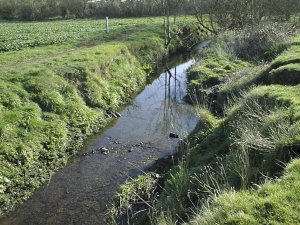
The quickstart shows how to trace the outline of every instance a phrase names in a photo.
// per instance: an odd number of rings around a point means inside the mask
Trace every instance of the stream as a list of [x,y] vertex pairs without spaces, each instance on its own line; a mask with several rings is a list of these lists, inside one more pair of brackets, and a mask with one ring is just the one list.
[[[97,136],[90,139],[78,157],[74,159],[63,169],[54,174],[49,182],[37,190],[31,198],[24,203],[21,207],[4,218],[0,218],[0,225],[105,225],[105,212],[107,205],[112,199],[120,184],[130,177],[135,177],[139,174],[156,160],[173,154],[178,141],[183,138],[196,127],[197,118],[193,107],[185,103],[183,99],[186,94],[186,71],[195,61],[178,55],[175,66],[170,64],[172,77],[168,72],[164,72],[152,79],[142,92],[136,97],[134,101],[121,112],[121,117],[114,120],[113,125]],[[169,138],[170,133],[177,134],[180,138]],[[109,153],[96,150],[102,147],[108,149]]]

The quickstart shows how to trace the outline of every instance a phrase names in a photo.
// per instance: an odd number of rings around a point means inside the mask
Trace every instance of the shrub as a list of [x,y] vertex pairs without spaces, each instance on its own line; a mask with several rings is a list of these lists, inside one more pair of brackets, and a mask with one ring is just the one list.
[[287,42],[291,36],[292,30],[288,25],[282,27],[282,24],[272,23],[265,23],[253,28],[249,27],[245,29],[240,32],[236,33],[236,37],[229,44],[229,48],[232,48],[235,55],[241,58],[247,59],[262,60],[270,60],[282,52],[287,47]]

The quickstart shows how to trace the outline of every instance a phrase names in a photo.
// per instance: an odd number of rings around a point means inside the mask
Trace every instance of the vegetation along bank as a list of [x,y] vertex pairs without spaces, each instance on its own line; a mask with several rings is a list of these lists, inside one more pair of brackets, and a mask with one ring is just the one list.
[[36,188],[50,180],[53,173],[66,164],[69,158],[77,152],[87,136],[99,131],[108,124],[110,116],[107,110],[114,111],[130,100],[132,95],[142,89],[145,83],[146,77],[151,71],[151,66],[160,61],[163,56],[170,52],[190,47],[200,39],[193,18],[180,17],[172,28],[171,34],[173,40],[167,49],[164,44],[163,18],[123,19],[110,19],[110,33],[104,33],[104,21],[98,20],[79,20],[36,22],[9,22],[1,21],[0,26],[0,135],[0,215],[3,215],[28,198]]
[[[200,60],[189,71],[189,94],[186,98],[197,107],[199,122],[195,130],[179,145],[179,163],[167,172],[156,171],[159,175],[145,174],[122,185],[116,201],[110,212],[113,219],[125,217],[139,224],[149,224],[164,225],[183,224],[187,225],[202,224],[299,224],[300,168],[299,159],[300,143],[300,37],[295,26],[265,22],[255,27],[249,27],[236,31],[223,31],[213,38],[209,46],[200,53]],[[147,213],[140,213],[145,209]]]

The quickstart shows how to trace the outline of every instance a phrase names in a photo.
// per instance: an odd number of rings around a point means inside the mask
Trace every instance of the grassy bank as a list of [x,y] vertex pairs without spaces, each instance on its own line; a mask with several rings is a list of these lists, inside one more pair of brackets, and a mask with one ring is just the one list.
[[[6,213],[25,200],[42,184],[49,180],[54,172],[65,165],[70,157],[76,153],[87,136],[100,130],[107,124],[108,118],[105,114],[105,110],[117,110],[119,106],[129,101],[133,94],[142,89],[150,66],[158,61],[167,52],[164,48],[162,23],[161,18],[146,18],[142,19],[113,19],[110,23],[110,33],[106,34],[101,27],[103,21],[84,20],[57,21],[34,23],[12,22],[1,22],[0,41],[0,85],[1,89],[0,98],[0,215]],[[175,28],[179,32],[184,27],[190,27],[193,31],[194,21],[190,18],[182,17]],[[182,40],[185,35],[173,32],[176,39],[170,47],[172,51],[183,47]]]
[[268,181],[256,189],[244,190],[237,192],[233,191],[229,191],[222,193],[217,197],[213,198],[209,206],[202,207],[195,217],[187,224],[258,224],[299,224],[299,210],[300,212],[299,203],[299,191],[300,185],[299,181],[300,169],[300,163],[299,159],[295,159],[287,165],[283,174],[280,178],[273,181]]
[[[157,224],[162,225],[181,224],[298,224],[300,211],[299,204],[299,162],[298,158],[300,151],[300,86],[298,66],[300,57],[299,50],[299,36],[290,38],[288,32],[277,35],[281,32],[269,33],[268,28],[263,28],[261,33],[245,35],[243,31],[239,33],[233,32],[222,34],[213,39],[209,47],[201,53],[200,61],[189,71],[189,80],[190,98],[198,109],[199,122],[193,133],[179,146],[180,158],[179,164],[163,176],[163,187],[156,186],[155,193],[147,203],[152,205],[148,208],[148,215],[140,224]],[[249,47],[250,40],[257,38],[261,40],[259,35],[265,36],[272,37],[272,41],[266,40],[261,43],[255,41],[255,51],[250,51],[251,55],[246,51]]]
[[[171,177],[167,179],[162,196],[155,206],[157,210],[152,218],[154,224],[174,224],[178,221],[190,224],[299,224],[299,183],[297,179],[299,175],[299,160],[289,161],[299,156],[300,134],[300,92],[299,53],[298,36],[290,41],[279,43],[282,49],[287,49],[282,53],[276,52],[272,60],[266,59],[263,64],[237,55],[226,49],[232,43],[230,39],[221,44],[225,37],[217,37],[221,39],[213,42],[208,52],[212,51],[216,54],[216,46],[224,50],[221,56],[227,55],[227,62],[232,69],[218,73],[225,65],[222,60],[209,71],[202,69],[211,63],[205,57],[212,54],[204,52],[204,60],[199,62],[190,72],[190,87],[196,88],[196,97],[207,111],[200,109],[200,123],[190,138],[186,153],[180,165],[171,172]],[[206,75],[218,77],[219,81],[210,86],[205,84],[210,80]],[[206,94],[212,92],[211,86],[217,90],[212,95]],[[194,82],[200,83],[201,88],[194,86]],[[215,114],[219,117],[209,116],[209,111]],[[285,172],[281,171],[286,166]],[[212,57],[213,63],[216,57]]]

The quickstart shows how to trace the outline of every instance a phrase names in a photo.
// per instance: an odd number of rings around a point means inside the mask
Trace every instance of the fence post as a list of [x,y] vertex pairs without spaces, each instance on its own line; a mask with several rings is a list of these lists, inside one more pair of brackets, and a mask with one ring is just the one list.
[[109,33],[109,26],[108,17],[106,17],[106,33]]

